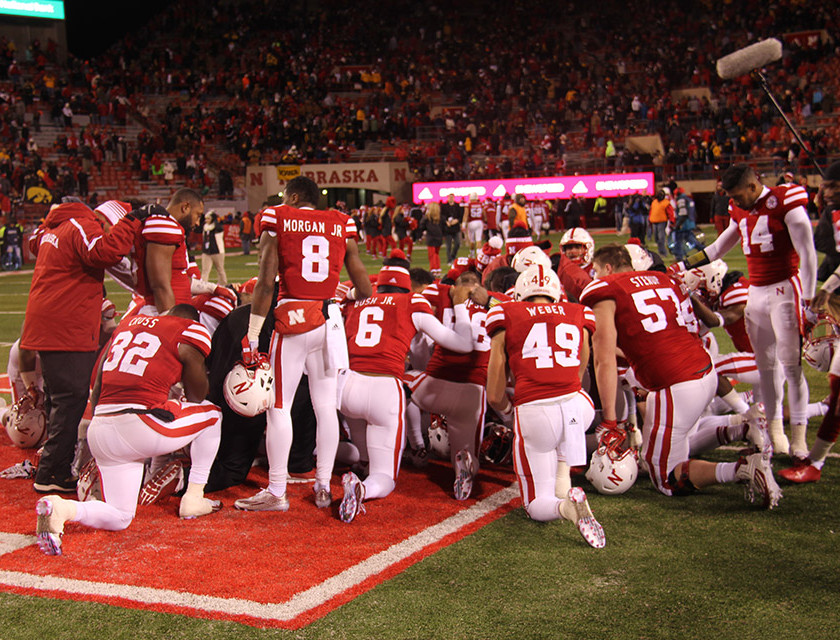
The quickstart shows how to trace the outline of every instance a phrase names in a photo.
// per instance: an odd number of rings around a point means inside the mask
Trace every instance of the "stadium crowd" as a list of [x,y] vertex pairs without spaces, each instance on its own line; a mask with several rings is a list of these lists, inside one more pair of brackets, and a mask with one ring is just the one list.
[[[834,112],[840,77],[831,30],[840,17],[836,6],[785,0],[766,12],[753,0],[725,3],[695,3],[678,11],[663,11],[654,1],[628,16],[621,2],[566,4],[561,26],[539,19],[545,8],[539,3],[496,12],[481,3],[467,3],[456,12],[398,2],[371,12],[329,1],[318,12],[290,12],[260,1],[215,4],[212,11],[197,11],[198,2],[178,2],[93,61],[71,58],[58,66],[55,43],[34,41],[20,51],[13,42],[0,41],[0,78],[3,88],[0,170],[12,184],[1,189],[9,196],[21,194],[29,183],[42,183],[53,192],[86,196],[91,167],[110,161],[127,164],[137,179],[172,174],[201,189],[219,181],[222,195],[229,192],[226,174],[241,174],[243,163],[339,162],[363,156],[405,160],[422,179],[553,174],[593,169],[657,168],[665,176],[707,175],[736,158],[774,158],[773,171],[806,172],[808,160],[752,79],[722,83],[712,69],[715,59],[758,38],[805,31],[817,37],[787,41],[783,61],[767,71],[771,85],[782,88],[780,100],[820,160],[840,142]],[[60,158],[44,164],[29,132],[47,121],[66,127],[74,114],[90,116],[90,125],[63,132],[54,143]],[[628,146],[628,136],[661,135],[662,152]],[[120,129],[130,114],[148,127],[135,139],[126,139]],[[661,38],[631,39],[630,33],[663,33]],[[171,33],[164,44],[151,35]]]

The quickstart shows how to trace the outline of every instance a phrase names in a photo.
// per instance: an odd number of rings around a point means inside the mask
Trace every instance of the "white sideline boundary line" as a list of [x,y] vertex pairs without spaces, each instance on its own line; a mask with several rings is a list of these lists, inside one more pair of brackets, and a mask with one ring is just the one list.
[[[12,571],[0,571],[0,585],[45,591],[59,591],[80,595],[118,598],[143,604],[177,606],[208,612],[288,622],[326,603],[335,597],[449,535],[473,523],[519,496],[519,484],[512,484],[468,508],[376,554],[317,585],[296,594],[287,601],[280,603],[265,603],[235,598],[224,598],[171,590],[64,578],[56,576],[44,576]],[[17,534],[0,533],[0,555],[37,543],[36,537]]]

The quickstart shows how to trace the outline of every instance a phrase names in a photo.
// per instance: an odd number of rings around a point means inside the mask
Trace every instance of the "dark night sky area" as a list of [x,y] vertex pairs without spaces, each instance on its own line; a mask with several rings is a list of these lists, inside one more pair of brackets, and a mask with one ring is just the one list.
[[143,25],[153,16],[163,10],[172,1],[152,0],[144,0],[140,2],[113,0],[109,1],[97,0],[65,0],[65,10],[68,47],[71,53],[80,58],[87,59],[93,58],[100,54],[130,31]]

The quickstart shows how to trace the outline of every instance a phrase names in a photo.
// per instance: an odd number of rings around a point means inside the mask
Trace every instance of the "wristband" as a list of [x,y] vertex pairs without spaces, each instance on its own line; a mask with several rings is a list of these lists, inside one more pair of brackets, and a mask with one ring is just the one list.
[[689,270],[696,267],[703,266],[710,263],[710,261],[704,249],[698,252],[687,257],[684,261],[687,270]]
[[267,317],[251,313],[249,319],[248,333],[247,335],[249,342],[258,341],[260,332]]
[[725,326],[725,322],[721,314],[717,312],[714,312],[714,317],[718,320],[718,324],[717,326],[723,327]]

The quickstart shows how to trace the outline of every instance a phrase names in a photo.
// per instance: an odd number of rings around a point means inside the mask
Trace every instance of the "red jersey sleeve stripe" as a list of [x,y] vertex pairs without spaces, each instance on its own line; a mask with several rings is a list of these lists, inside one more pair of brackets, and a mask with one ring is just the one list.
[[588,295],[599,289],[607,286],[609,284],[605,281],[595,280],[586,286],[582,292],[580,297],[581,301]]
[[274,209],[265,209],[261,215],[260,223],[260,227],[262,231],[269,230],[276,230],[276,225],[277,221],[276,212]]
[[413,294],[411,301],[411,308],[412,312],[419,312],[432,313],[432,307],[430,302],[420,294]]
[[202,352],[205,357],[209,354],[211,347],[211,339],[209,333],[206,328],[199,324],[194,323],[182,332],[181,337],[187,342],[198,348]]
[[733,291],[724,293],[721,297],[721,306],[731,306],[739,304],[746,304],[748,297],[748,291],[743,289]]

